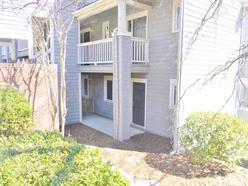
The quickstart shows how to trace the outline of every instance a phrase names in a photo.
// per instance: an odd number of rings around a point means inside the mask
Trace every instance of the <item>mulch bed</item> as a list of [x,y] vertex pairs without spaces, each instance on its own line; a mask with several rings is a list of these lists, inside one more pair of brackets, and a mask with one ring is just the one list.
[[[72,137],[82,144],[99,147],[101,150],[103,159],[110,164],[118,168],[124,172],[135,177],[135,179],[146,180],[155,180],[155,183],[161,185],[173,183],[183,183],[187,180],[190,185],[197,185],[202,184],[213,185],[217,184],[215,177],[217,176],[221,176],[218,180],[222,180],[220,184],[229,185],[230,181],[223,176],[229,174],[232,180],[237,178],[237,182],[233,183],[240,183],[246,186],[246,180],[248,180],[248,170],[243,168],[241,173],[231,173],[226,167],[216,162],[211,162],[203,166],[194,165],[191,160],[190,156],[177,155],[171,156],[169,153],[171,149],[171,143],[169,139],[163,137],[148,133],[135,136],[128,140],[123,142],[119,142],[104,134],[81,124],[75,124],[73,125],[67,126],[66,131],[67,131],[67,135]],[[134,159],[133,162],[129,160],[130,159]],[[242,176],[242,179],[238,178]]]

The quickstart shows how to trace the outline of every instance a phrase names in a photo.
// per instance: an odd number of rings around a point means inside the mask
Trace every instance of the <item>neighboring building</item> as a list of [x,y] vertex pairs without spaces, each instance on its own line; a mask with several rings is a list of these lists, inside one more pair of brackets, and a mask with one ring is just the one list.
[[0,62],[11,62],[11,61],[27,59],[29,58],[28,49],[28,42],[27,40],[5,39],[0,39]]
[[[233,114],[239,114],[240,108],[237,103],[237,93],[233,90],[235,75],[238,66],[234,65],[229,71],[222,73],[211,81],[204,82],[209,72],[220,65],[228,61],[240,46],[240,17],[242,10],[242,3],[238,0],[225,0],[217,12],[218,15],[209,20],[214,10],[207,11],[213,1],[199,0],[92,0],[87,2],[83,1],[75,12],[68,12],[68,16],[74,16],[74,21],[68,35],[68,43],[66,63],[67,105],[66,124],[81,123],[114,137],[119,140],[125,140],[136,134],[148,131],[162,136],[174,138],[175,145],[177,145],[177,129],[184,124],[185,119],[190,113],[198,111],[220,111]],[[59,56],[59,47],[54,32],[51,36],[51,55],[52,61],[58,64]],[[27,39],[32,43],[30,38],[17,38],[8,36],[7,38],[18,39]],[[212,4],[214,9],[218,4]]]
[[21,58],[33,57],[33,39],[31,26],[28,24],[28,20],[26,16],[24,14],[17,11],[12,10],[13,8],[10,2],[6,1],[0,3],[0,57],[1,61],[12,61]]
[[[11,1],[4,1],[0,2],[0,62],[7,62],[25,59],[33,59],[36,54],[33,33],[32,25],[31,20],[31,16],[43,17],[42,11],[38,11],[34,15],[31,4],[27,9],[21,8],[26,4],[24,3],[29,3],[29,0],[24,0],[22,1],[15,1],[14,3]],[[45,1],[38,1],[42,6],[42,2],[48,4],[54,0]]]

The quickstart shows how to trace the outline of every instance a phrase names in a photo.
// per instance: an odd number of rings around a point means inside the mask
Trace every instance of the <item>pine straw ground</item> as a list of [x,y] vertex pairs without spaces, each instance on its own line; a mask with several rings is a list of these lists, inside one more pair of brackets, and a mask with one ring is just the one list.
[[102,152],[102,156],[105,161],[117,168],[132,180],[136,181],[136,185],[191,185],[223,185],[248,186],[248,168],[247,164],[242,167],[238,167],[237,172],[229,172],[225,167],[213,162],[203,166],[197,166],[192,164],[189,157],[180,155],[172,156],[169,153],[171,144],[168,139],[152,134],[147,133],[135,136],[124,142],[119,142],[104,134],[81,124],[75,124],[66,127],[68,137],[69,135],[80,143],[91,146],[96,146],[100,148]]

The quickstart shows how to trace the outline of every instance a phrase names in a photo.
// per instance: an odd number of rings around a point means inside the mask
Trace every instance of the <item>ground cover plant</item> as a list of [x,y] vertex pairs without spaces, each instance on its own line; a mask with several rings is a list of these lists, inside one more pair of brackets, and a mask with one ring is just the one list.
[[129,185],[128,181],[124,178],[123,178],[119,172],[110,168],[110,166],[103,162],[100,155],[99,150],[95,150],[87,148],[77,143],[73,140],[65,140],[59,133],[54,133],[32,132],[34,133],[12,136],[0,136],[0,185],[73,185],[106,186],[120,186]]
[[21,134],[27,132],[32,131],[34,126],[32,108],[25,97],[20,93],[19,93],[17,89],[9,87],[0,86],[0,134],[7,135],[12,135]]

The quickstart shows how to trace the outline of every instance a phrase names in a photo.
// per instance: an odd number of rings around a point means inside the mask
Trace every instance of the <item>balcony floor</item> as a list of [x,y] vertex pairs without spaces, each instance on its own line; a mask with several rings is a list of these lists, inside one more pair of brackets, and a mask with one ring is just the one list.
[[96,114],[90,114],[92,115],[83,116],[82,119],[82,123],[87,126],[99,131],[112,137],[113,135],[113,120],[110,119],[102,116],[100,116]]
[[[113,73],[113,64],[104,64],[100,65],[79,65],[79,71],[83,73]],[[131,67],[131,72],[134,73],[147,73],[148,71],[148,64],[132,64]]]

